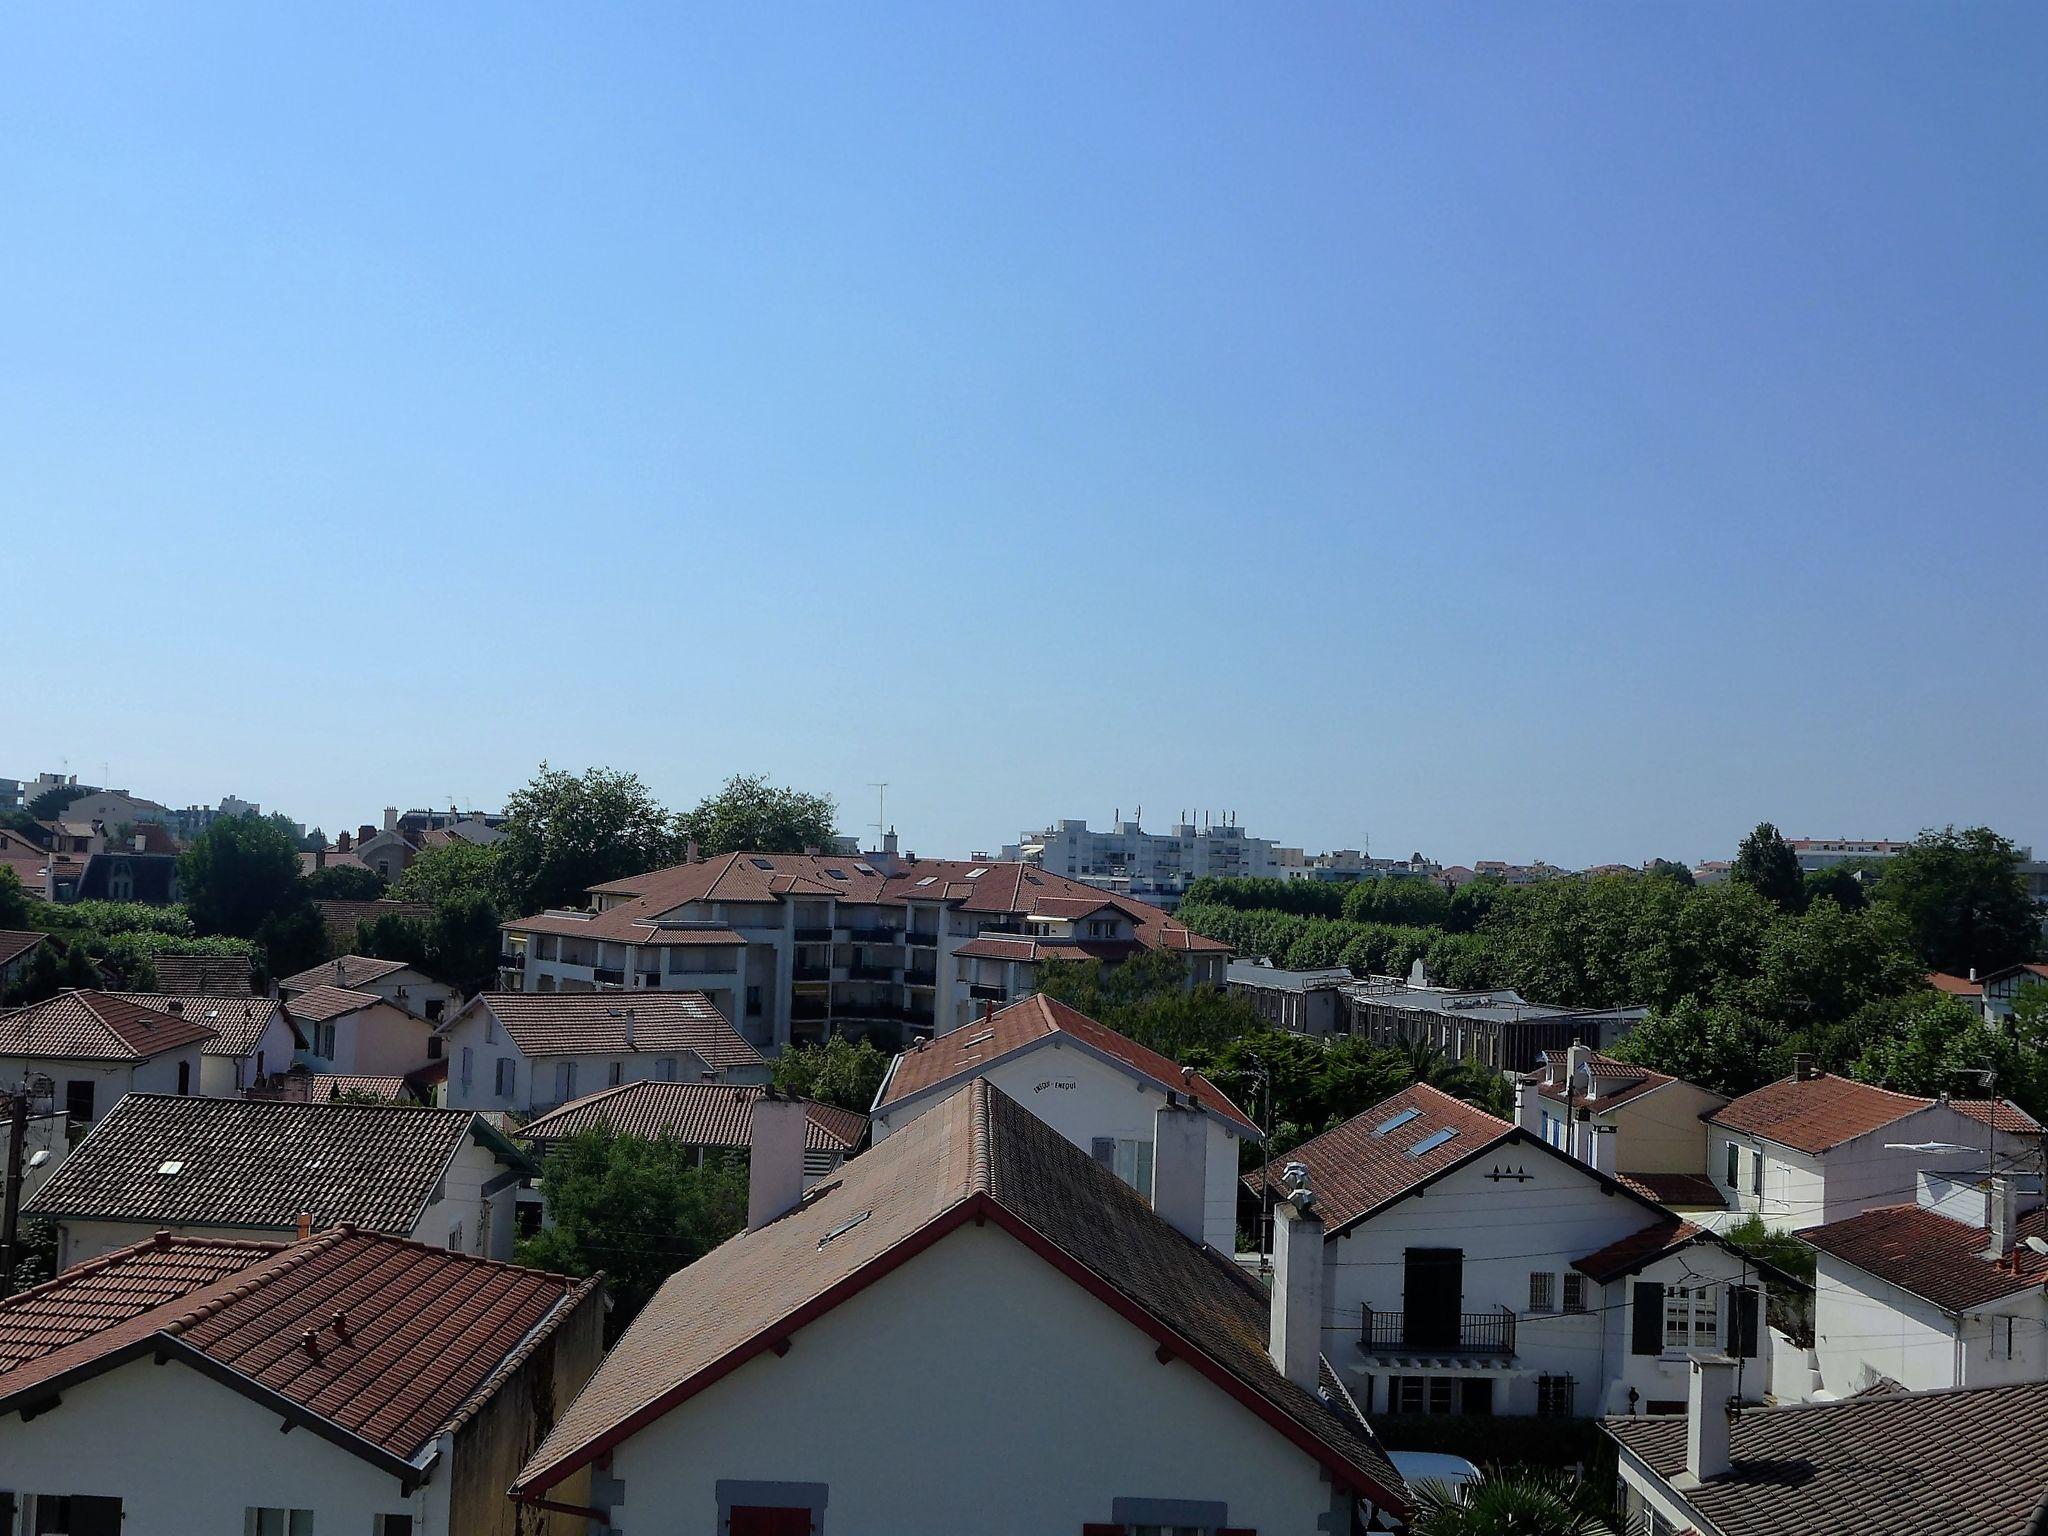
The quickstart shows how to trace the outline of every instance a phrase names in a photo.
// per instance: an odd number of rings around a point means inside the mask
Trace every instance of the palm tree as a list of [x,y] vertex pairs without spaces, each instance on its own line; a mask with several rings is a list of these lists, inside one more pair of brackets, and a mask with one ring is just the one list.
[[1611,1536],[1597,1497],[1590,1486],[1561,1471],[1533,1466],[1491,1469],[1479,1480],[1456,1490],[1441,1482],[1427,1479],[1412,1486],[1416,1501],[1409,1528],[1412,1536]]

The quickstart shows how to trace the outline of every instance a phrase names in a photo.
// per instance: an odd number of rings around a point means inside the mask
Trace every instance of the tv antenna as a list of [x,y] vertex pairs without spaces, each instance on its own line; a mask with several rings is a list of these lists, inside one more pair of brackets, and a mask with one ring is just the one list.
[[869,786],[875,788],[878,793],[877,805],[878,809],[877,819],[874,825],[876,832],[875,849],[881,850],[886,829],[885,804],[887,781],[870,781]]

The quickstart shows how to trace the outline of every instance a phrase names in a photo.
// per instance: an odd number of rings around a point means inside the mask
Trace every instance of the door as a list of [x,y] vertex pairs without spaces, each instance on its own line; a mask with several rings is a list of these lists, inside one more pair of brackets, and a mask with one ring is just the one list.
[[730,1511],[727,1536],[812,1536],[812,1511],[806,1508],[790,1508],[735,1505]]
[[1413,1248],[1406,1250],[1404,1265],[1404,1340],[1409,1347],[1455,1348],[1460,1340],[1460,1316],[1462,1300],[1462,1249]]

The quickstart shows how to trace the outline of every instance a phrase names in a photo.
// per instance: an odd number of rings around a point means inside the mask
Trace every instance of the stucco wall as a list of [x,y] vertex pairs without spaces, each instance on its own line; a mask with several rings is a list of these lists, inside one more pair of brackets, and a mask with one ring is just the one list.
[[281,1014],[271,1019],[247,1056],[238,1060],[229,1057],[202,1054],[200,1058],[200,1092],[211,1097],[233,1097],[254,1084],[258,1076],[285,1071],[294,1063],[297,1047],[291,1028]]
[[1111,1517],[1112,1500],[1123,1497],[1221,1501],[1229,1523],[1273,1536],[1319,1536],[1333,1496],[1316,1463],[1184,1362],[1160,1365],[1151,1340],[999,1229],[967,1225],[793,1337],[788,1355],[762,1354],[621,1444],[612,1465],[624,1491],[610,1518],[625,1536],[715,1531],[719,1479],[827,1484],[822,1536],[955,1536],[965,1531],[1070,1532]]
[[1725,1103],[1725,1099],[1678,1080],[1612,1109],[1611,1122],[1618,1128],[1617,1167],[1631,1172],[1700,1173],[1706,1168],[1707,1129],[1699,1116]]

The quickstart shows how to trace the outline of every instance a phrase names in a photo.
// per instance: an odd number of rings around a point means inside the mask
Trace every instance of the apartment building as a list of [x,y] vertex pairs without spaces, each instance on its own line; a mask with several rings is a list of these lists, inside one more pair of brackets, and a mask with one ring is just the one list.
[[884,1045],[941,1034],[1035,990],[1038,967],[1051,958],[1114,964],[1143,951],[1165,949],[1185,957],[1188,983],[1222,983],[1230,948],[1174,923],[1160,908],[1019,862],[976,863],[879,854],[864,857],[732,853],[592,887],[590,911],[555,910],[505,923],[504,987],[533,992],[674,989],[702,992],[759,1049],[771,1051],[836,1035],[875,1036]]
[[1023,863],[1104,889],[1119,890],[1170,911],[1192,881],[1205,877],[1298,878],[1303,872],[1305,860],[1300,848],[1282,848],[1272,840],[1248,836],[1228,813],[1222,821],[1183,819],[1167,832],[1144,832],[1138,820],[1118,820],[1110,830],[1095,832],[1081,819],[1063,819],[1037,832],[1021,832],[1018,843],[1003,848],[1002,860]]
[[1563,1051],[1580,1042],[1602,1050],[1616,1042],[1647,1013],[1643,1007],[1586,1011],[1527,1001],[1512,989],[1457,989],[1434,985],[1419,960],[1406,979],[1377,975],[1343,987],[1348,1033],[1367,1035],[1377,1043],[1406,1047],[1425,1045],[1458,1062],[1472,1062],[1504,1072],[1525,1073],[1541,1065],[1546,1051]]
[[1342,988],[1353,980],[1352,973],[1344,966],[1307,970],[1288,970],[1257,961],[1230,963],[1225,978],[1230,993],[1247,1001],[1271,1028],[1291,1033],[1324,1036],[1344,1030],[1346,1017]]

